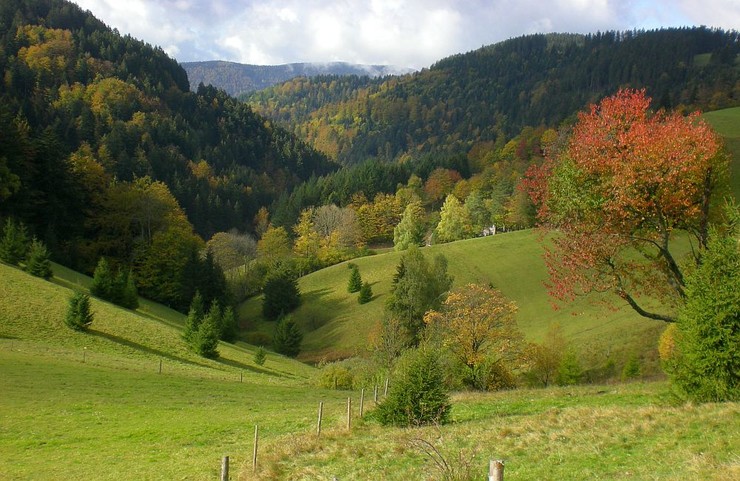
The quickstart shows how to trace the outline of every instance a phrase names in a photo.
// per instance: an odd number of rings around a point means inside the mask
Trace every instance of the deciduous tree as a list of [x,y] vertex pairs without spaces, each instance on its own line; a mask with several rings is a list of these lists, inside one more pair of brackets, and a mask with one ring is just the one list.
[[553,246],[547,249],[546,260],[551,279],[550,292],[559,299],[567,299],[582,293],[611,290],[623,299],[643,317],[670,322],[677,320],[673,308],[655,312],[641,304],[641,295],[668,301],[666,305],[679,304],[685,296],[685,274],[673,243],[676,232],[686,232],[702,248],[706,247],[714,195],[726,172],[727,164],[718,136],[695,114],[687,116],[661,111],[654,113],[649,110],[650,100],[643,91],[623,90],[581,113],[565,148],[551,155],[542,166],[531,170],[528,175],[529,193],[538,209],[539,220],[544,227],[555,234],[552,238]]

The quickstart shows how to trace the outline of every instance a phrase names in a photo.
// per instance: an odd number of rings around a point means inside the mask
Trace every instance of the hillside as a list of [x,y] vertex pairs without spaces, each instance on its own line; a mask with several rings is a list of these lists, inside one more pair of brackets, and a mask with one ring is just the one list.
[[408,73],[408,70],[385,65],[363,65],[340,62],[316,63],[295,63],[280,65],[254,65],[223,61],[205,61],[203,62],[185,62],[181,64],[187,73],[191,89],[196,91],[200,83],[212,86],[225,91],[230,95],[236,97],[273,86],[296,77],[310,77],[330,75],[342,76],[379,77]]
[[523,36],[441,60],[428,69],[409,75],[364,85],[351,78],[298,79],[252,94],[247,100],[258,112],[278,121],[319,149],[345,164],[360,163],[371,156],[391,160],[426,152],[466,153],[478,146],[505,142],[527,126],[557,126],[590,103],[615,92],[621,87],[645,88],[657,107],[710,110],[738,105],[737,81],[740,76],[738,33],[700,27],[633,32],[607,32],[584,36],[560,34]]
[[723,136],[727,150],[731,156],[730,186],[735,199],[740,201],[740,107],[726,109],[705,113],[704,117],[712,126],[715,130]]
[[[665,325],[659,322],[645,320],[614,298],[610,304],[603,298],[579,299],[554,311],[543,283],[547,276],[537,232],[533,229],[427,247],[421,250],[428,258],[441,253],[449,260],[449,272],[454,278],[454,286],[461,286],[469,282],[492,284],[518,305],[517,323],[530,341],[540,340],[551,324],[560,322],[566,336],[585,350],[606,353],[612,352],[619,363],[626,354],[637,353],[655,370],[656,342]],[[383,315],[384,304],[389,295],[393,274],[402,253],[389,252],[351,261],[359,266],[363,279],[372,284],[373,300],[364,306],[357,303],[356,295],[347,293],[349,270],[345,262],[310,274],[299,280],[304,302],[292,315],[306,333],[300,358],[309,361],[315,361],[368,353],[374,331]],[[250,328],[270,332],[274,325],[260,320],[261,297],[248,300],[239,310],[240,317]]]

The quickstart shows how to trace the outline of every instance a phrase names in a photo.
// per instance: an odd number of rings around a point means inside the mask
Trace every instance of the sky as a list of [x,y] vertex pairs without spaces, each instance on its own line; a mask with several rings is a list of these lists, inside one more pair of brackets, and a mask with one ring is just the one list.
[[72,0],[110,26],[163,49],[180,62],[222,60],[261,65],[273,65],[297,62],[338,62],[391,65],[402,68],[421,69],[449,55],[466,52],[510,38],[527,34],[556,32],[583,33],[610,30],[624,30],[703,25],[727,29],[740,29],[740,0],[337,0],[333,1],[311,0]]

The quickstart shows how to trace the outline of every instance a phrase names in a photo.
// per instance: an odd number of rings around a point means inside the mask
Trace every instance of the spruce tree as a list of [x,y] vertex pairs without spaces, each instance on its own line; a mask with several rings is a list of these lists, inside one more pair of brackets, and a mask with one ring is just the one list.
[[290,269],[285,268],[281,268],[268,274],[263,289],[264,296],[262,309],[264,317],[269,320],[274,320],[292,311],[300,305],[300,293],[296,273]]
[[25,270],[32,275],[45,279],[50,279],[53,274],[51,267],[50,254],[44,243],[34,238],[31,245],[26,262]]
[[273,339],[273,347],[275,351],[290,357],[296,357],[300,351],[300,346],[303,339],[303,335],[293,320],[288,317],[283,317],[278,324]]
[[81,292],[76,292],[69,300],[68,307],[64,321],[67,326],[78,331],[86,331],[93,321],[93,315],[90,309],[90,299],[88,295]]
[[371,286],[369,282],[364,282],[359,292],[358,301],[361,305],[371,301],[373,295]]
[[218,347],[219,337],[219,331],[217,326],[212,317],[209,313],[203,320],[193,338],[192,345],[193,350],[199,355],[206,358],[214,359],[219,357]]
[[91,294],[102,299],[112,301],[114,290],[115,278],[111,269],[107,261],[104,257],[101,257],[94,271],[92,283],[90,289]]
[[139,307],[138,296],[138,291],[135,282],[133,272],[129,269],[124,278],[124,282],[122,283],[121,304],[124,307],[131,309],[135,309]]
[[235,314],[233,309],[231,306],[227,306],[224,310],[221,320],[221,339],[228,342],[231,342],[235,340],[237,335],[237,323]]
[[183,337],[189,344],[194,338],[196,333],[197,333],[204,316],[204,306],[203,299],[199,291],[196,291],[191,303],[186,322],[185,328],[183,333]]
[[349,293],[354,293],[360,291],[362,284],[362,279],[359,270],[358,266],[352,263],[350,266],[351,271],[348,283],[347,289]]
[[17,223],[10,217],[6,221],[2,237],[0,240],[0,259],[12,265],[17,265],[25,258],[29,248],[29,239],[25,225],[21,222]]

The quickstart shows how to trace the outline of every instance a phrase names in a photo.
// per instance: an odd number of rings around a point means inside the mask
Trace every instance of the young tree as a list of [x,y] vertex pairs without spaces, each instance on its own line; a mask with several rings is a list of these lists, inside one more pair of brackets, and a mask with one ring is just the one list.
[[235,314],[232,306],[227,306],[223,311],[221,322],[221,331],[220,338],[225,341],[232,342],[236,339],[238,328]]
[[388,397],[377,407],[377,418],[383,424],[403,427],[436,424],[444,424],[449,421],[451,406],[448,394],[444,386],[444,377],[438,354],[432,350],[412,350],[399,364]]
[[555,380],[557,384],[562,386],[567,385],[574,385],[579,383],[583,377],[583,369],[577,352],[574,348],[570,347],[565,352],[558,367],[558,371]]
[[94,317],[90,307],[90,299],[88,295],[81,292],[76,292],[69,300],[68,307],[64,321],[66,325],[72,329],[79,331],[85,331],[92,324]]
[[298,327],[290,317],[283,317],[278,323],[273,338],[273,347],[275,351],[289,357],[296,357],[300,351],[301,343],[303,339],[303,335]]
[[296,235],[293,248],[293,252],[298,259],[302,268],[300,273],[306,273],[311,271],[318,267],[318,254],[321,243],[321,239],[318,233],[314,230],[313,215],[313,209],[304,209],[301,214],[298,223],[294,226],[293,230]]
[[429,309],[438,309],[443,301],[444,294],[449,290],[452,284],[452,279],[447,273],[447,259],[441,255],[435,257],[434,263],[431,267],[417,246],[413,246],[402,256],[393,280],[391,294],[386,304],[386,308],[390,314],[398,319],[404,331],[404,341],[409,346],[414,346],[418,344],[424,327],[423,316]]
[[349,264],[350,270],[350,276],[347,289],[349,293],[359,292],[362,287],[362,280],[359,268],[356,264]]
[[686,278],[686,303],[681,310],[674,335],[675,345],[674,352],[668,363],[667,369],[674,384],[685,396],[698,402],[740,401],[740,289],[740,244],[738,239],[740,232],[740,211],[735,210],[735,224],[726,235],[713,230],[701,263]]
[[564,354],[567,349],[567,342],[562,332],[562,327],[558,324],[554,324],[549,327],[542,344],[534,344],[530,346],[528,354],[531,367],[528,375],[535,383],[546,387],[555,382],[556,376]]
[[373,296],[372,289],[370,283],[366,281],[363,283],[359,292],[358,301],[361,305],[367,303],[371,301]]
[[262,366],[265,364],[266,360],[266,353],[265,349],[261,346],[260,345],[255,352],[253,360],[258,366]]
[[3,235],[0,241],[0,259],[12,265],[16,265],[20,262],[25,259],[29,248],[29,237],[25,225],[21,222],[16,223],[12,218],[7,218],[3,231]]
[[414,201],[407,205],[404,211],[400,222],[394,229],[394,249],[398,251],[405,250],[412,245],[421,246],[424,242],[424,237],[426,233],[426,224],[425,220],[426,214],[420,201]]
[[192,300],[190,306],[183,335],[183,337],[188,343],[192,342],[199,328],[205,314],[205,308],[202,296],[199,291],[196,291],[195,295]]
[[424,321],[450,350],[457,359],[468,368],[466,383],[477,389],[486,389],[486,373],[481,371],[484,365],[490,368],[498,365],[508,371],[518,368],[522,358],[523,335],[516,325],[515,315],[517,308],[515,304],[507,299],[497,290],[476,284],[470,284],[450,292],[439,311],[428,311],[424,317]]
[[50,254],[44,243],[34,238],[31,244],[26,262],[25,270],[32,275],[46,279],[50,279],[53,274],[51,267]]
[[643,91],[622,90],[580,115],[569,141],[561,151],[552,153],[543,165],[528,171],[528,190],[537,208],[540,223],[555,234],[552,238],[553,247],[547,249],[546,260],[551,280],[551,294],[563,300],[581,293],[612,290],[643,317],[669,322],[677,320],[673,311],[653,312],[640,305],[639,294],[667,300],[669,305],[679,305],[685,297],[685,273],[677,256],[672,233],[682,230],[694,238],[700,248],[706,247],[713,195],[727,170],[727,157],[721,153],[721,140],[697,114],[683,117],[680,113],[649,112],[650,100]]
[[105,257],[101,257],[94,271],[92,283],[90,287],[90,293],[95,296],[107,300],[111,300],[114,296],[114,291],[115,277],[108,262]]
[[262,312],[264,317],[269,320],[276,320],[281,316],[291,312],[300,305],[301,299],[301,294],[298,285],[298,278],[296,274],[292,269],[286,267],[282,267],[269,273],[265,281],[263,292]]
[[257,244],[257,249],[258,257],[266,262],[271,266],[277,265],[281,261],[287,258],[291,255],[291,245],[290,240],[286,231],[283,227],[274,227],[270,226],[264,233]]
[[193,351],[204,358],[214,359],[219,357],[218,345],[219,339],[219,327],[209,312],[200,324],[198,330],[193,337],[192,344]]

